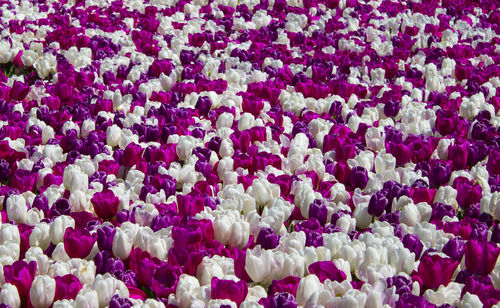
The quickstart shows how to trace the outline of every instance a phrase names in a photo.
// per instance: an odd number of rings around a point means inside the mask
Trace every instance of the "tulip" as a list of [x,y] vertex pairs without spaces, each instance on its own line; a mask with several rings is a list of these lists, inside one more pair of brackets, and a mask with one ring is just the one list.
[[334,281],[343,282],[346,278],[346,274],[342,271],[338,269],[334,262],[328,261],[321,261],[310,264],[308,268],[310,274],[316,275],[322,283],[327,279]]
[[420,263],[418,269],[418,275],[422,280],[424,288],[429,289],[437,289],[441,285],[446,286],[451,280],[453,274],[459,263],[449,258],[444,258],[437,255],[429,255],[427,254],[421,258]]
[[55,297],[56,287],[56,281],[52,277],[45,275],[36,276],[30,289],[30,299],[31,303],[34,308],[45,308],[49,307],[52,303]]
[[481,275],[489,275],[492,271],[495,266],[497,259],[500,254],[500,247],[496,244],[491,242],[483,241],[469,240],[465,245],[465,265],[467,270],[476,274]]
[[85,229],[81,229],[67,228],[64,235],[64,246],[65,250],[69,257],[74,258],[80,258],[82,259],[88,256],[93,247],[97,237],[95,233],[91,235],[89,231]]
[[20,308],[21,306],[21,300],[20,295],[18,292],[18,290],[15,285],[8,283],[6,283],[2,285],[0,293],[0,303],[7,305],[9,305],[6,307],[16,308]]
[[228,280],[218,279],[217,277],[213,277],[211,283],[211,291],[212,299],[229,299],[238,304],[238,306],[243,302],[246,297],[248,293],[248,287],[245,281],[241,281],[236,282],[232,280]]
[[98,193],[95,193],[91,200],[94,208],[95,213],[100,217],[104,219],[108,219],[114,217],[117,213],[120,202],[119,198],[114,195],[113,191],[108,189]]
[[28,263],[24,261],[16,261],[11,265],[7,265],[3,267],[5,282],[14,285],[17,289],[22,302],[25,303],[29,295],[29,292],[36,273],[37,264],[34,260]]

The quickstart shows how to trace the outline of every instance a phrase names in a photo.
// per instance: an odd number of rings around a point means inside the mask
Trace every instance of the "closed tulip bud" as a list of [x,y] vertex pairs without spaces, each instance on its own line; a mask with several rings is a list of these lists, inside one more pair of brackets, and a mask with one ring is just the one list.
[[132,239],[130,239],[128,235],[123,231],[119,229],[117,229],[116,233],[113,238],[112,250],[114,255],[122,259],[126,259],[130,254],[132,247]]
[[34,308],[45,308],[50,306],[54,300],[56,284],[55,279],[49,276],[45,275],[36,276],[31,287],[30,292],[30,297],[31,303]]
[[7,283],[2,286],[0,294],[0,303],[8,305],[13,308],[20,308],[21,306],[21,300],[17,289],[14,285]]

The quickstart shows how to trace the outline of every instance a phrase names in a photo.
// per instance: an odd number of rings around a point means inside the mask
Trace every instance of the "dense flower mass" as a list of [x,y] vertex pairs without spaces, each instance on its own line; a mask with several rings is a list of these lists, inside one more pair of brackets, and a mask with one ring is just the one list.
[[239,307],[245,308],[348,307],[500,307],[500,281],[500,2],[494,0],[89,0],[0,0],[0,308],[108,308]]

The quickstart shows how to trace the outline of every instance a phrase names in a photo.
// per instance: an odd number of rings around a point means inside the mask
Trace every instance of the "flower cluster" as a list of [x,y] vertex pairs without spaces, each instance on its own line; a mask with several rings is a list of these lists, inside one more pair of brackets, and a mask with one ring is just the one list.
[[500,300],[500,2],[493,0],[404,0],[105,0],[25,0],[0,2],[0,308],[58,308],[289,307],[494,307]]

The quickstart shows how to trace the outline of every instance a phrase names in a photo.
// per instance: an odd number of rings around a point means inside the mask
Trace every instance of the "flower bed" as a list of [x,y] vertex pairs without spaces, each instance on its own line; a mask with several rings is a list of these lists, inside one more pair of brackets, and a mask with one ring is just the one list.
[[500,154],[500,6],[496,0],[363,1],[355,0],[241,0],[123,0],[2,1],[0,52],[0,307],[74,308],[266,307],[493,307],[500,299]]

